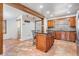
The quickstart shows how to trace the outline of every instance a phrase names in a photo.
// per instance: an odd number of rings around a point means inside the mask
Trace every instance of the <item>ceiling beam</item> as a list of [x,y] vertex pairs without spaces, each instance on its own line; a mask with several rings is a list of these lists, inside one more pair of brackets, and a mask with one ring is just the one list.
[[37,12],[31,9],[30,8],[19,3],[5,3],[8,5],[15,8],[25,12],[31,14],[40,18],[41,19],[45,18],[44,17],[44,16]]

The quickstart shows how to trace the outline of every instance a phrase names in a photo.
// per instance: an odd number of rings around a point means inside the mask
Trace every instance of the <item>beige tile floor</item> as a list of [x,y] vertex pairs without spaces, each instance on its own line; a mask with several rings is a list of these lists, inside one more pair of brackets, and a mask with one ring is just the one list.
[[65,41],[61,40],[55,40],[54,44],[51,48],[47,53],[41,51],[37,49],[36,48],[36,47],[32,45],[32,41],[22,41],[11,39],[9,40],[4,40],[4,54],[2,55],[9,56],[76,56],[77,55],[76,51],[77,51],[76,47],[76,43],[72,42]]

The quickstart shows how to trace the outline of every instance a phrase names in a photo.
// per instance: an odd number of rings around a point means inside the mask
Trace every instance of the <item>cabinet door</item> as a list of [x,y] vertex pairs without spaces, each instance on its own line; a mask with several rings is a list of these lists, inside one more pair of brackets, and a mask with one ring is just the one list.
[[66,40],[66,32],[61,32],[61,40]]
[[69,41],[75,42],[76,40],[76,32],[70,32],[69,37]]
[[46,50],[47,52],[50,47],[51,41],[50,43],[51,38],[48,36],[47,35],[46,42]]
[[3,4],[0,3],[0,54],[4,53],[3,52],[3,19],[2,15],[3,11]]
[[61,40],[61,32],[57,32],[55,33],[56,35],[56,39]]
[[55,25],[55,21],[53,20],[48,20],[48,27],[51,28],[49,27],[54,27]]
[[46,36],[42,34],[37,34],[36,37],[36,48],[42,51],[45,51],[46,49]]
[[76,27],[76,17],[70,17],[69,19],[69,23],[70,27]]
[[47,35],[46,42],[46,51],[48,51],[51,47],[53,45],[54,41],[53,37],[51,35]]
[[65,40],[69,41],[70,39],[69,38],[70,32],[66,32],[66,39]]
[[53,34],[53,38],[56,39],[56,32],[51,33]]

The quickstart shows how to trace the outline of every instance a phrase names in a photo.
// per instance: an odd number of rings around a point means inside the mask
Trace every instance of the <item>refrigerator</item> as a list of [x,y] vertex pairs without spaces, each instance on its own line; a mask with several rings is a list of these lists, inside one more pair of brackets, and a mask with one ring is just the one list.
[[76,43],[77,41],[77,54],[79,57],[79,11],[77,11],[76,18],[76,28],[77,38]]

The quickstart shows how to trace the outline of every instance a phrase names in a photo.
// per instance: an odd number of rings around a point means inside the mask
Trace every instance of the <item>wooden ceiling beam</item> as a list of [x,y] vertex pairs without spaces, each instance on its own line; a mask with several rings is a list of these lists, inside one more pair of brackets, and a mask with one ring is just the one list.
[[31,14],[40,18],[41,19],[45,18],[44,17],[44,16],[33,10],[28,7],[23,5],[19,3],[5,3],[8,5],[15,8],[25,12]]

